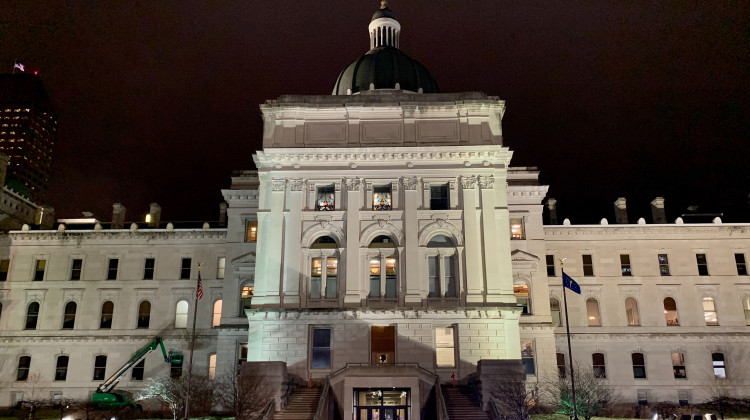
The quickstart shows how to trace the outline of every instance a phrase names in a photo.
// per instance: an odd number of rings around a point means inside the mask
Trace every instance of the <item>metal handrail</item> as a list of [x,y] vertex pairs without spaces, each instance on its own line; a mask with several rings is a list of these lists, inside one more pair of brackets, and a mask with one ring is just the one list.
[[287,385],[284,395],[281,398],[281,407],[284,408],[288,405],[291,395],[297,385],[296,381],[291,378],[291,375],[288,375],[286,383]]
[[262,420],[267,420],[271,418],[269,417],[273,414],[274,402],[272,399],[265,412],[265,413],[261,419]]
[[490,411],[493,419],[497,420],[501,418],[500,414],[497,408],[494,400],[490,399],[489,405],[490,407]]
[[442,388],[438,378],[435,382],[437,401],[438,399],[438,407],[442,415],[442,419],[449,420],[449,416],[447,410],[444,397],[442,393]]
[[321,395],[319,399],[318,405],[315,416],[314,415],[313,420],[320,420],[321,411],[322,411],[325,404],[327,402],[329,385],[329,374],[326,378]]

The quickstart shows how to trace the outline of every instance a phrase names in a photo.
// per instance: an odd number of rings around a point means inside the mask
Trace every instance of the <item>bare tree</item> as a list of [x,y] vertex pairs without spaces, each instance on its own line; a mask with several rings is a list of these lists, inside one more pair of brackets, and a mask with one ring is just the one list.
[[[604,408],[616,402],[616,395],[613,387],[609,386],[605,380],[598,375],[591,369],[584,369],[576,366],[574,372],[575,376],[577,416],[589,420]],[[544,397],[557,413],[561,413],[573,417],[574,413],[570,377],[548,381],[544,387]]]
[[537,393],[537,387],[527,387],[525,375],[512,375],[505,380],[493,382],[490,386],[490,396],[495,402],[496,406],[501,413],[515,419],[522,420],[526,420],[530,418],[530,411]]
[[671,420],[676,412],[677,412],[679,407],[675,404],[671,402],[666,401],[662,401],[654,404],[653,408],[661,419],[667,420]]
[[233,414],[236,419],[241,420],[246,420],[254,417],[267,407],[273,397],[273,391],[267,384],[263,376],[259,375],[252,371],[248,370],[243,371],[238,377],[233,370],[225,371],[217,380],[216,389],[216,402],[221,405],[223,409]]
[[[139,394],[136,398],[136,401],[154,399],[167,405],[172,413],[175,420],[178,416],[184,413],[185,404],[188,393],[188,386],[186,378],[182,377],[180,378],[169,378],[149,379],[149,383]],[[196,416],[204,416],[210,413],[213,403],[214,387],[214,383],[205,376],[193,375],[190,388],[190,413]]]
[[700,407],[717,413],[721,420],[724,420],[725,415],[732,414],[742,409],[747,410],[750,406],[750,401],[742,398],[733,397],[727,388],[723,386],[716,386],[711,389],[709,398],[698,406]]

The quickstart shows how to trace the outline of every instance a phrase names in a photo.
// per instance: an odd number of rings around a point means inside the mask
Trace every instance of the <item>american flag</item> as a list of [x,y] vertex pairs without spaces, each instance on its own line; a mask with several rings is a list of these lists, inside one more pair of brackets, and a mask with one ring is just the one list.
[[201,281],[200,271],[198,274],[198,281],[197,290],[196,294],[198,299],[200,300],[203,296],[202,279]]

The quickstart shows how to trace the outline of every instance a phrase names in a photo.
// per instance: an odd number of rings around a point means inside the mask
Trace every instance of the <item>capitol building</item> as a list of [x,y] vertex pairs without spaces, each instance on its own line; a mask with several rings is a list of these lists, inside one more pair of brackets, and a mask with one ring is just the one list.
[[[400,50],[401,24],[385,4],[369,23],[369,50],[332,78],[332,95],[284,95],[261,104],[263,145],[232,178],[216,221],[196,224],[160,221],[161,207],[152,204],[148,222],[127,220],[125,207],[115,203],[111,220],[68,219],[43,228],[29,224],[0,237],[0,407],[31,398],[85,399],[139,349],[156,337],[188,356],[197,280],[201,275],[203,296],[198,305],[193,373],[211,377],[239,369],[261,369],[275,386],[277,411],[288,382],[323,385],[328,413],[346,419],[387,418],[381,401],[368,397],[375,392],[390,398],[393,419],[429,419],[443,383],[482,383],[523,369],[529,384],[566,373],[568,362],[561,270],[579,282],[582,294],[566,293],[574,362],[604,378],[626,404],[643,405],[663,401],[690,405],[705,400],[718,387],[735,396],[750,396],[750,302],[750,224],[665,220],[665,200],[654,198],[651,219],[628,220],[625,198],[615,201],[613,217],[591,226],[557,220],[554,199],[550,199],[535,167],[512,167],[513,152],[503,144],[504,100],[479,92],[442,93],[426,67]],[[155,351],[121,377],[117,390],[137,392],[149,378],[187,373],[187,361],[168,364]]]

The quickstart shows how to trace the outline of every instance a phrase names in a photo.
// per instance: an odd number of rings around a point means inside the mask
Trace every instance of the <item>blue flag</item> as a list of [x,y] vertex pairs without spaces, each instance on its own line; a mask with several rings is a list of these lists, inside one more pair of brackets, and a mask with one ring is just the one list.
[[563,285],[572,291],[578,294],[581,294],[581,290],[579,284],[565,273],[563,271]]

